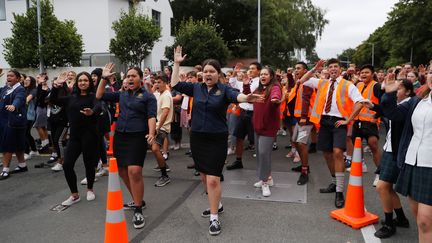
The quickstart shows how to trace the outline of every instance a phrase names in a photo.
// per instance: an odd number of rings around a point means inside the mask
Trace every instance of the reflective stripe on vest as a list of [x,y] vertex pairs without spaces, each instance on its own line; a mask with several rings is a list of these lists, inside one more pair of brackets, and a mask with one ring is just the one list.
[[[377,82],[372,80],[364,89],[365,84],[362,82],[357,84],[357,88],[363,93],[361,93],[364,98],[369,99],[372,103],[376,104],[380,103],[377,97],[375,97],[373,90],[374,90],[374,86],[378,83]],[[376,112],[369,109],[365,107],[363,107],[360,112],[356,119],[362,121],[367,121],[371,122],[375,117]],[[377,122],[379,123],[378,119]]]
[[301,117],[302,107],[302,103],[303,89],[303,85],[299,85],[301,86],[298,88],[296,101],[295,105],[294,114],[295,117]]

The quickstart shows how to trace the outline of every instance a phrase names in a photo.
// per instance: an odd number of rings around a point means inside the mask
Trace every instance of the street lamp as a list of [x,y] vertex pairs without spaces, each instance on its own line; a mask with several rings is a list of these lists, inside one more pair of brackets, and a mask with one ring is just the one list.
[[372,55],[371,53],[372,57],[371,55],[372,62],[371,65],[374,66],[374,51],[375,43],[369,43],[367,44],[372,45]]
[[37,0],[37,18],[38,36],[38,41],[39,59],[39,69],[40,73],[43,73],[44,67],[42,54],[41,45],[42,47],[42,43],[41,30],[40,32],[41,26],[41,11],[40,0]]
[[257,31],[258,29],[257,38],[257,59],[260,64],[261,62],[261,49],[260,51],[261,43],[261,39],[260,41],[261,35],[261,30],[260,26],[261,18],[261,7],[260,0],[258,0],[258,26]]

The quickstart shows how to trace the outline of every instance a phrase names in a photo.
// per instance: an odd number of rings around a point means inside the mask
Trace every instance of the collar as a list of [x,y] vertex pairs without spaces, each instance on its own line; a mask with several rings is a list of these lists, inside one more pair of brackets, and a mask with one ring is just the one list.
[[411,98],[412,97],[408,97],[402,100],[402,101],[398,103],[398,105],[409,101]]
[[18,82],[13,86],[11,87],[7,90],[6,95],[7,95],[11,94],[14,90],[20,86],[21,86],[20,82]]

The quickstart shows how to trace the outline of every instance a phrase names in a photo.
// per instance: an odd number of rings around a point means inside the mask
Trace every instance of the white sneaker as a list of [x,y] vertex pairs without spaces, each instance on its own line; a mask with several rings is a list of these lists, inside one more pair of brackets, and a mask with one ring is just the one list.
[[269,197],[271,194],[269,187],[270,186],[266,183],[263,183],[261,189],[262,187],[262,195],[265,197]]
[[62,204],[64,206],[70,206],[74,204],[79,202],[80,201],[80,197],[75,198],[72,196],[70,196],[67,200],[63,201]]
[[379,174],[377,174],[376,173],[375,178],[373,182],[373,187],[376,187],[379,180]]
[[103,165],[102,161],[100,159],[96,168],[96,171],[100,171],[102,169]]
[[89,190],[88,192],[87,190],[87,194],[86,197],[87,201],[91,201],[95,200],[95,196],[94,192]]
[[180,148],[180,143],[176,143],[173,148],[173,150],[179,150]]
[[[259,188],[261,188],[263,184],[263,181],[261,180],[259,181],[255,183],[254,182],[254,187]],[[270,187],[274,185],[274,182],[272,178],[270,179],[268,179],[267,183]]]
[[29,155],[32,156],[39,156],[39,152],[37,151],[30,151]]
[[[366,163],[362,163],[362,173],[367,173],[368,171],[368,169]],[[346,167],[346,171],[350,172],[351,171],[351,167],[347,168]]]
[[96,177],[108,176],[109,175],[109,171],[107,167],[103,167],[96,173]]
[[235,153],[235,149],[233,147],[229,147],[227,151],[227,155],[231,155]]
[[63,169],[62,164],[58,163],[57,163],[50,169],[57,172],[59,171],[62,171]]
[[32,157],[32,155],[30,154],[24,154],[24,160],[26,160],[26,161],[31,159]]
[[[87,185],[87,178],[85,178],[80,182],[81,184],[82,185]],[[98,181],[97,180],[97,178],[95,178],[94,182]]]

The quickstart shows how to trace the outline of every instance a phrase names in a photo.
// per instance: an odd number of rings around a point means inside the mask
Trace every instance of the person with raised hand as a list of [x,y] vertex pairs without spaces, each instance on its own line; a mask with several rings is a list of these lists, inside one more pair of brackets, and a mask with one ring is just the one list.
[[203,83],[179,82],[179,71],[180,63],[185,59],[186,55],[182,55],[182,46],[177,46],[174,51],[174,63],[171,84],[174,89],[193,98],[193,103],[190,144],[193,158],[196,170],[200,172],[202,181],[208,196],[210,207],[202,213],[202,217],[210,217],[209,233],[212,235],[218,235],[221,231],[218,213],[224,212],[220,201],[221,197],[221,190],[220,179],[222,171],[227,155],[227,146],[228,130],[226,118],[226,113],[229,103],[249,102],[264,102],[264,95],[252,94],[246,95],[242,94],[230,87],[219,82],[219,78],[222,72],[219,62],[213,59],[208,59],[203,62]]
[[118,92],[105,93],[105,86],[108,78],[114,74],[113,69],[115,64],[109,63],[103,68],[102,77],[97,90],[96,97],[103,100],[119,103],[119,116],[116,125],[113,148],[114,150],[114,157],[118,160],[119,174],[129,191],[134,201],[126,204],[125,208],[134,210],[133,223],[136,230],[145,226],[145,220],[141,210],[146,206],[143,200],[144,192],[144,183],[142,173],[143,167],[148,145],[152,145],[155,141],[156,129],[156,116],[157,104],[155,96],[142,87],[143,73],[139,67],[133,67],[128,69],[125,81],[123,83],[125,90]]
[[95,200],[95,195],[93,191],[93,185],[95,178],[95,170],[98,160],[98,128],[97,123],[98,115],[101,111],[101,107],[98,101],[95,97],[95,89],[90,74],[86,72],[82,72],[77,75],[71,95],[64,96],[60,96],[59,92],[64,86],[67,76],[62,74],[54,81],[52,90],[50,96],[51,103],[65,108],[69,120],[70,130],[70,136],[64,158],[63,168],[66,180],[71,192],[71,196],[61,203],[65,206],[70,206],[80,201],[80,197],[78,193],[77,184],[77,177],[74,168],[76,162],[80,155],[82,154],[86,172],[86,176],[88,180],[86,197],[88,201]]

